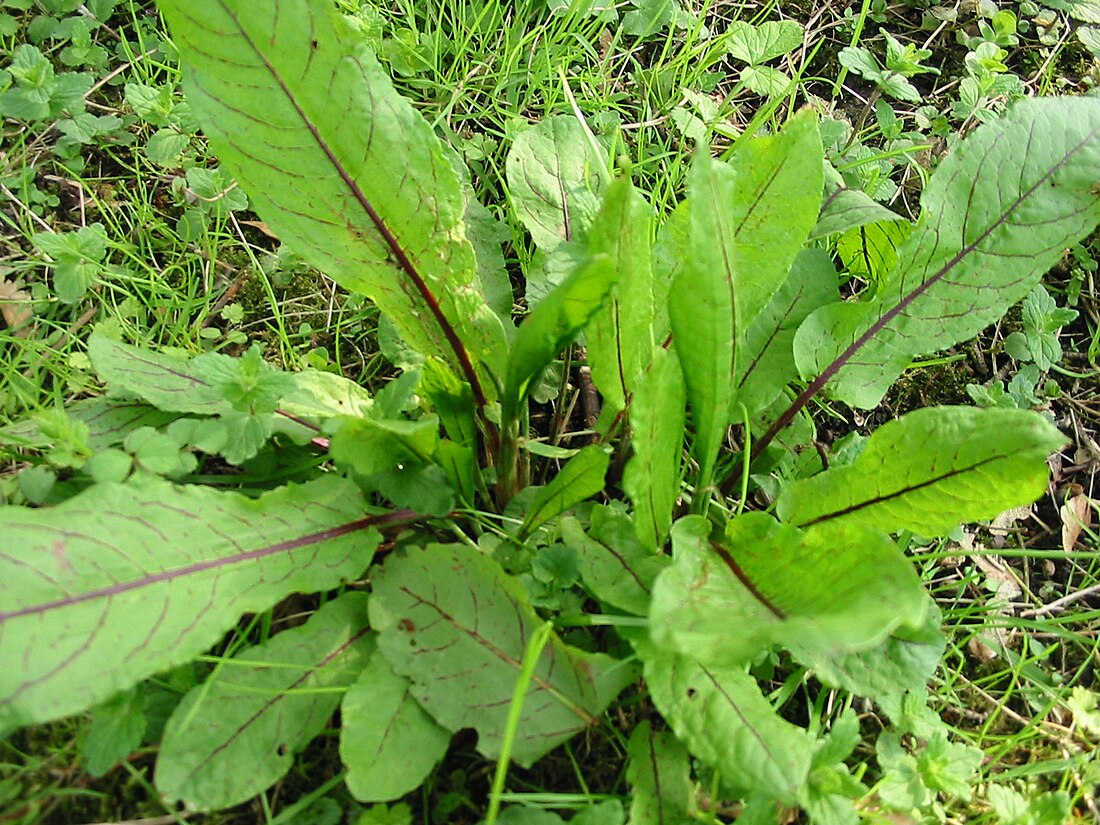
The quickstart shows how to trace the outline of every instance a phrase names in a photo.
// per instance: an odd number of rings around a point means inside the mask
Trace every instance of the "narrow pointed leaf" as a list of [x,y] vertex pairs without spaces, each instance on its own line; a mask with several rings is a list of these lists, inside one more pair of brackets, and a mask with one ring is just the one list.
[[537,247],[547,253],[564,240],[582,240],[596,215],[600,204],[599,196],[606,176],[607,158],[594,151],[581,124],[571,115],[557,115],[546,118],[517,136],[507,156],[505,169],[511,200],[517,215],[530,233]]
[[156,673],[189,661],[210,647],[244,613],[264,610],[293,592],[326,590],[363,572],[380,538],[372,523],[385,523],[387,516],[363,518],[364,502],[355,484],[332,476],[302,486],[291,485],[252,500],[240,495],[198,487],[180,488],[161,482],[138,485],[102,484],[50,509],[0,508],[0,533],[6,537],[0,556],[0,659],[13,665],[0,672],[0,729],[56,719],[84,709]]
[[927,608],[926,594],[912,566],[889,539],[878,533],[857,528],[801,530],[780,524],[767,514],[752,511],[731,520],[722,543],[709,539],[710,523],[698,516],[681,520],[673,529],[674,561],[655,581],[650,630],[656,642],[707,663],[736,665],[750,661],[764,648],[774,644],[795,646],[827,656],[874,647],[900,626],[917,626],[923,621]]
[[653,732],[648,721],[644,721],[634,729],[627,746],[628,761],[626,775],[632,794],[629,825],[685,825],[694,821],[688,814],[694,809],[695,790],[690,775],[690,756],[686,748],[670,732]]
[[227,807],[247,801],[275,783],[290,770],[296,754],[324,729],[340,702],[342,690],[355,680],[372,648],[368,634],[366,593],[350,592],[324,606],[302,626],[284,631],[263,644],[242,650],[225,662],[205,683],[192,689],[177,706],[166,726],[157,762],[155,785],[170,800],[183,801],[189,808],[203,810]]
[[628,179],[622,179],[611,185],[589,234],[589,249],[596,254],[607,254],[616,270],[616,287],[589,326],[586,336],[587,350],[593,380],[601,392],[604,406],[614,412],[624,409],[641,373],[648,365],[657,344],[654,328],[656,316],[651,265],[651,235],[652,209]]
[[395,321],[406,341],[422,353],[440,356],[468,380],[481,386],[472,362],[481,360],[499,373],[504,337],[500,319],[485,305],[474,250],[465,233],[466,202],[460,178],[429,124],[396,91],[383,68],[326,0],[271,4],[240,0],[158,0],[182,60],[187,98],[221,159],[248,194],[264,221],[302,256],[346,288],[366,294]]
[[559,473],[543,488],[536,493],[519,530],[519,537],[527,537],[542,525],[574,506],[604,490],[604,481],[610,461],[610,455],[599,445],[589,445],[568,461]]
[[502,415],[505,421],[512,420],[535,380],[557,355],[576,338],[593,317],[607,298],[615,284],[616,271],[608,257],[600,255],[590,258],[540,302],[520,326],[509,354]]
[[927,536],[941,535],[966,522],[991,518],[1008,509],[1033,501],[1045,492],[1048,475],[1046,457],[1064,444],[1066,438],[1039,414],[1021,410],[937,407],[918,410],[881,427],[872,435],[854,463],[787,485],[780,497],[777,510],[784,521],[801,526],[825,523],[839,523],[891,532],[906,529]]
[[714,466],[729,420],[733,394],[734,354],[739,332],[735,296],[737,282],[736,227],[729,205],[734,201],[735,175],[730,167],[700,155],[689,172],[690,223],[687,256],[673,284],[669,299],[670,320],[688,398],[692,411],[694,430],[693,451],[700,466],[698,487],[701,495],[711,482]]
[[341,759],[346,767],[348,789],[357,800],[365,802],[387,801],[397,799],[420,786],[445,753],[450,740],[450,734],[442,728],[423,710],[412,696],[409,680],[394,673],[381,654],[374,654],[345,696],[341,708],[342,729],[340,743]]
[[[522,586],[503,571],[495,561],[475,550],[459,545],[434,545],[391,557],[373,583],[370,620],[380,633],[380,650],[395,672],[410,679],[412,696],[441,725],[451,732],[471,726],[479,733],[478,750],[491,759],[499,755],[504,728],[527,642],[542,622],[535,613]],[[586,653],[569,646],[554,636],[544,649],[527,692],[511,758],[526,767],[554,747],[593,724],[613,698],[637,675],[633,667],[604,655]]]
[[826,307],[811,315],[796,336],[796,355],[802,376],[813,380],[806,397],[825,386],[833,395],[855,406],[872,409],[914,356],[943,349],[975,335],[1028,293],[1071,244],[1094,229],[1100,219],[1100,195],[1096,171],[1100,164],[1100,106],[1088,98],[1031,99],[1017,103],[1002,119],[981,126],[943,161],[922,194],[922,215],[912,233],[898,250],[899,265],[870,300]]
[[672,524],[673,513],[679,497],[684,436],[686,395],[679,362],[674,353],[661,347],[654,351],[651,365],[642,375],[636,389],[631,411],[631,442],[633,453],[624,470],[623,488],[634,503],[637,535],[646,547],[655,550],[663,546]]
[[693,755],[720,772],[723,782],[742,791],[788,800],[806,781],[812,759],[812,741],[805,731],[782,719],[761,693],[755,679],[739,667],[705,666],[684,655],[663,649],[646,640],[633,642],[644,663],[646,683],[655,704],[681,741],[685,743]]
[[727,166],[702,156],[693,164],[689,179],[689,247],[670,294],[670,316],[693,416],[696,437],[694,451],[700,466],[699,487],[710,485],[714,463],[730,417],[736,393],[734,379],[747,355],[741,345],[750,327],[786,281],[790,269],[817,217],[823,179],[821,142],[814,113],[806,111],[794,116],[780,135],[748,141]]

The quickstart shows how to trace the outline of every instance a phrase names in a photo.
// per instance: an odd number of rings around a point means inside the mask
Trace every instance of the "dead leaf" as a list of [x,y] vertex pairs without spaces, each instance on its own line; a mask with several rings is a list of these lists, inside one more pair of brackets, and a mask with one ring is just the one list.
[[1067,498],[1059,511],[1062,524],[1062,529],[1061,533],[1063,550],[1068,553],[1074,549],[1084,528],[1091,525],[1091,503],[1088,497],[1080,492]]
[[1005,543],[1005,539],[1015,528],[1015,523],[1030,517],[1032,510],[1031,505],[1027,505],[1006,510],[993,519],[987,530],[994,539],[994,545],[998,548],[1002,548]]
[[31,332],[30,327],[25,326],[34,315],[31,295],[24,290],[18,288],[17,283],[0,278],[0,315],[11,332],[18,337],[25,337]]
[[266,223],[262,221],[246,220],[240,220],[239,224],[250,226],[257,229],[265,235],[276,240],[279,240],[278,236],[273,232],[270,229]]

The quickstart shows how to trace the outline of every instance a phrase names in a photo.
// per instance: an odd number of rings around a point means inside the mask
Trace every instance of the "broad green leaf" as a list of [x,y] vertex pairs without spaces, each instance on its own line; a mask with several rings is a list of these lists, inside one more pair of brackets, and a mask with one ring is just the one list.
[[[736,398],[752,415],[768,407],[798,375],[793,352],[793,341],[799,326],[811,312],[839,298],[836,271],[828,255],[821,249],[804,249],[795,260],[787,280],[749,327],[742,344],[743,357],[738,360],[735,382],[737,390]],[[734,410],[734,420],[740,418]]]
[[[331,418],[367,415],[374,403],[369,393],[353,381],[331,373],[308,369],[295,373],[278,372],[265,365],[251,367],[260,380],[253,380],[239,360],[211,352],[191,359],[176,354],[151,351],[93,334],[89,341],[89,355],[98,376],[107,383],[112,394],[141,399],[161,411],[220,417],[230,427],[236,417],[238,428],[259,419],[264,439],[274,431],[283,432],[302,442],[316,436],[321,422]],[[141,414],[136,405],[119,400],[98,400],[74,405],[73,411],[88,406],[88,414],[73,412],[82,418],[89,418],[94,429],[105,436],[116,427],[128,427],[127,421],[167,422],[176,417],[153,412]],[[261,408],[249,403],[246,417],[235,416],[231,400],[235,384],[249,393],[259,388],[267,394],[269,403]],[[267,419],[273,409],[276,414],[274,420]],[[219,386],[219,376],[225,379]]]
[[876,430],[855,462],[788,485],[778,500],[778,512],[784,521],[800,526],[835,523],[890,532],[906,529],[928,536],[942,535],[962,523],[993,517],[1010,508],[1033,501],[1045,491],[1048,474],[1045,458],[1064,444],[1065,438],[1043,417],[1030,411],[960,407],[936,407],[917,410]]
[[521,132],[515,139],[507,157],[505,168],[511,202],[516,214],[530,233],[537,248],[549,252],[562,241],[583,240],[600,207],[600,193],[605,183],[607,163],[605,154],[594,149],[581,123],[571,115],[554,115]]
[[788,75],[774,67],[766,66],[745,66],[739,74],[739,78],[745,87],[756,94],[768,97],[776,97],[783,94],[791,87],[792,81]]
[[394,673],[381,654],[373,654],[359,677],[344,697],[341,707],[342,730],[340,741],[340,756],[347,770],[346,784],[356,800],[367,802],[397,799],[420,786],[445,753],[451,736],[423,710],[412,696],[408,679]]
[[[861,191],[838,186],[826,198],[822,206],[818,222],[810,233],[809,240],[818,240],[831,235],[843,233],[869,224],[900,221],[902,218]],[[833,170],[833,175],[840,175]]]
[[669,564],[668,555],[656,554],[642,545],[634,533],[634,526],[630,517],[604,507],[596,507],[592,512],[588,532],[576,518],[564,518],[561,524],[562,537],[565,544],[576,552],[578,565],[584,585],[598,600],[635,615],[648,615],[653,583],[659,572]]
[[[372,581],[371,622],[380,632],[379,648],[395,672],[410,680],[412,697],[449,732],[472,726],[479,733],[478,750],[492,759],[498,755],[515,684],[528,640],[542,622],[531,606],[525,590],[492,559],[464,545],[430,545],[390,557]],[[611,700],[637,675],[633,667],[604,655],[586,653],[569,646],[554,636],[541,655],[525,698],[512,758],[524,767],[595,722]]]
[[[123,442],[130,432],[141,427],[159,427],[169,423],[178,416],[163,412],[143,403],[109,398],[101,396],[77,401],[65,408],[65,415],[74,420],[82,422],[87,426],[87,445],[96,453]],[[42,449],[51,446],[51,440],[42,432],[39,421],[35,418],[29,418],[0,429],[0,442]]]
[[805,731],[780,718],[773,707],[762,695],[755,679],[739,667],[704,666],[687,656],[659,648],[647,639],[633,638],[633,643],[644,663],[646,684],[655,704],[679,739],[686,744],[693,755],[720,772],[723,782],[740,790],[790,801],[805,781],[811,764],[813,742]]
[[700,155],[689,173],[689,223],[687,258],[674,281],[670,299],[671,321],[692,411],[696,437],[694,451],[700,466],[699,488],[706,488],[711,481],[715,459],[730,419],[735,391],[733,377],[740,370],[734,359],[744,359],[740,344],[750,326],[780,288],[817,217],[823,180],[821,142],[814,113],[805,111],[792,118],[780,135],[752,140],[739,149],[728,166]]
[[401,467],[402,462],[428,464],[436,450],[439,440],[439,420],[435,415],[429,415],[417,420],[392,419],[350,418],[343,420],[331,439],[329,452],[338,464],[353,470],[364,477]]
[[127,757],[140,746],[148,724],[145,693],[139,686],[120,693],[93,709],[91,723],[86,730],[81,745],[86,770],[93,776],[99,777],[104,775],[119,762]]
[[628,762],[626,772],[627,781],[631,786],[632,796],[629,825],[683,825],[695,821],[688,815],[694,808],[695,791],[690,775],[689,753],[682,743],[668,732],[652,732],[649,721],[644,721],[634,729],[627,746]]
[[799,369],[814,391],[826,387],[833,395],[854,406],[873,408],[915,355],[938,351],[976,334],[1029,292],[1072,243],[1091,231],[1100,219],[1100,193],[1095,172],[1100,165],[1100,106],[1087,97],[1021,100],[1001,119],[981,126],[941,163],[922,195],[922,214],[910,237],[898,248],[898,265],[870,300],[828,306],[811,315],[797,333],[795,347]]
[[371,524],[385,522],[386,516],[363,516],[364,504],[356,485],[333,475],[305,485],[290,485],[251,500],[241,495],[199,487],[176,487],[165,482],[99,485],[55,507],[35,510],[14,507],[0,508],[0,533],[6,538],[0,557],[0,661],[21,663],[0,673],[0,730],[55,719],[83,710],[152,675],[190,660],[211,646],[243,613],[263,611],[292,592],[327,590],[365,570],[380,536]]
[[550,363],[584,328],[606,300],[615,284],[616,270],[607,256],[599,255],[590,258],[540,302],[520,326],[509,354],[502,416],[505,421],[513,420],[533,382]]
[[531,502],[519,531],[519,537],[527,537],[542,525],[574,506],[604,490],[604,481],[610,462],[610,454],[600,445],[588,445],[568,461],[546,486],[538,490]]
[[588,245],[593,254],[607,254],[616,270],[616,287],[590,324],[586,332],[587,351],[593,379],[602,394],[604,406],[612,413],[622,410],[631,396],[641,373],[649,364],[657,342],[654,335],[655,307],[651,266],[651,240],[652,208],[626,178],[617,181],[610,187],[589,234]]
[[247,801],[275,783],[291,768],[296,754],[323,730],[340,702],[342,691],[357,677],[373,647],[368,633],[366,593],[350,592],[320,608],[303,626],[283,631],[261,645],[240,650],[232,658],[224,660],[205,683],[192,689],[181,701],[167,723],[157,761],[155,783],[168,800],[182,800],[189,808],[202,810],[227,807]]
[[800,662],[813,670],[818,679],[828,686],[845,689],[854,694],[885,704],[888,700],[892,704],[900,703],[902,695],[907,692],[922,696],[935,670],[939,665],[947,642],[940,629],[943,615],[928,596],[929,604],[928,614],[922,627],[898,629],[880,644],[868,650],[829,656],[824,656],[815,651],[800,649],[798,645],[792,645],[792,652]]
[[927,610],[927,597],[917,575],[893,542],[877,532],[842,526],[801,531],[760,512],[749,512],[730,520],[723,542],[710,539],[710,523],[698,515],[680,520],[673,528],[674,562],[658,577],[653,589],[651,632],[655,642],[707,663],[735,665],[750,661],[764,648],[777,644],[831,656],[875,647],[899,626],[920,626]]
[[91,335],[88,346],[88,355],[97,374],[113,391],[135,397],[163,411],[209,415],[223,414],[233,409],[228,401],[214,390],[207,381],[199,377],[192,365],[192,360],[172,354],[160,353],[121,343],[101,335]]
[[158,0],[181,58],[188,101],[220,158],[248,194],[264,221],[305,259],[346,288],[367,295],[396,323],[405,339],[420,352],[438,356],[482,391],[492,392],[493,382],[480,380],[474,370],[478,360],[499,376],[505,341],[501,320],[487,307],[473,247],[464,231],[467,205],[461,179],[431,126],[394,88],[383,68],[327,0],[304,0],[288,5],[235,0]]
[[755,26],[747,22],[739,20],[730,24],[727,30],[727,48],[732,57],[750,64],[764,63],[802,46],[804,34],[801,24],[792,20],[766,22]]
[[654,351],[651,363],[638,382],[631,408],[631,444],[633,453],[625,468],[622,483],[624,490],[634,503],[636,534],[648,548],[655,550],[663,546],[672,524],[673,513],[680,493],[681,467],[685,422],[685,390],[679,363],[674,353],[660,347]]
[[897,247],[910,235],[913,226],[907,221],[894,220],[867,224],[846,232],[836,241],[836,253],[850,275],[866,281],[875,289],[881,286],[887,273],[893,269],[898,259]]
[[818,217],[823,183],[823,151],[816,114],[804,108],[788,120],[779,134],[751,140],[739,147],[730,162],[735,174],[733,200],[724,204],[717,201],[712,204],[715,209],[729,210],[735,232],[737,273],[735,299],[739,329],[746,330],[781,286]]

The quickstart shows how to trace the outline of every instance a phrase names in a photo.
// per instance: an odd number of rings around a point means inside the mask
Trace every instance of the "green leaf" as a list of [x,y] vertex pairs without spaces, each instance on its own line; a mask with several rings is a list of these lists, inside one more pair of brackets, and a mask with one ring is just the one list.
[[584,126],[571,115],[556,115],[545,118],[516,137],[506,159],[506,177],[513,208],[538,248],[548,253],[563,240],[583,240],[600,207],[600,194],[607,176],[607,159],[602,151],[597,152],[589,141]]
[[561,528],[563,541],[576,552],[581,577],[585,586],[593,596],[603,602],[635,615],[648,615],[653,583],[657,576],[669,563],[669,556],[656,554],[641,545],[634,533],[634,527],[630,517],[605,507],[596,507],[592,512],[588,533],[576,518],[562,519]]
[[145,712],[145,694],[139,689],[131,689],[120,693],[95,708],[92,714],[92,721],[86,731],[81,747],[87,771],[95,777],[103,776],[116,764],[127,757],[140,746],[147,727],[147,718]]
[[613,413],[622,410],[631,396],[641,373],[649,364],[656,346],[654,326],[656,316],[651,265],[652,208],[625,177],[611,184],[589,233],[588,246],[593,255],[606,254],[615,268],[616,287],[593,319],[586,333],[587,350],[593,380],[602,394],[604,405]]
[[724,782],[743,791],[789,800],[807,779],[812,757],[812,741],[805,731],[780,718],[761,693],[755,679],[738,667],[705,666],[684,655],[658,648],[648,641],[635,638],[633,642],[645,665],[645,679],[654,702],[680,740],[686,744],[693,755],[720,772]]
[[739,74],[740,81],[751,91],[756,94],[767,97],[776,97],[785,93],[792,83],[791,79],[786,73],[769,66],[746,66]]
[[746,63],[753,64],[763,63],[785,54],[802,45],[804,34],[802,25],[792,20],[766,22],[756,26],[744,21],[739,20],[730,24],[727,30],[727,48],[731,56]]
[[[394,89],[384,69],[326,0],[305,0],[286,7],[243,0],[159,0],[182,60],[187,98],[222,162],[240,183],[267,224],[302,257],[348,289],[368,295],[397,324],[405,340],[422,353],[437,355],[477,387],[475,397],[493,389],[492,381],[481,382],[474,368],[478,360],[499,376],[505,347],[501,321],[486,304],[473,247],[465,233],[466,202],[460,179],[430,124]],[[401,174],[377,174],[378,169],[401,169]]]
[[[900,221],[902,218],[858,189],[850,189],[840,186],[829,194],[822,206],[818,222],[810,233],[809,240],[818,240],[834,234],[845,233],[869,224]],[[839,173],[833,172],[839,179]]]
[[895,631],[880,644],[867,650],[833,655],[826,655],[794,645],[793,653],[800,662],[811,668],[823,683],[884,704],[899,705],[906,691],[916,695],[923,695],[928,682],[939,665],[947,643],[940,629],[942,614],[928,596],[928,614],[923,626]]
[[590,445],[585,447],[574,457],[568,461],[546,486],[538,490],[528,508],[518,534],[522,538],[530,535],[542,525],[574,506],[604,490],[604,481],[610,462],[610,454],[600,445]]
[[115,391],[120,391],[146,402],[163,411],[214,415],[227,412],[232,409],[227,400],[196,374],[192,361],[178,356],[154,352],[118,342],[94,333],[89,340],[88,354],[97,375]]
[[[542,623],[534,611],[522,586],[488,557],[463,545],[433,545],[390,557],[372,581],[371,621],[380,633],[380,650],[395,672],[410,679],[412,697],[441,725],[452,732],[470,726],[479,733],[478,751],[491,758],[498,756],[514,687],[528,640]],[[542,653],[525,698],[512,758],[525,767],[559,744],[594,723],[612,699],[637,675],[633,667],[600,654],[590,654],[568,646],[554,635]]]
[[752,414],[767,408],[798,375],[793,350],[793,342],[799,325],[816,309],[838,299],[837,274],[828,253],[817,249],[804,249],[794,261],[787,279],[747,330],[742,346],[743,357],[738,359],[737,372],[734,378],[737,390],[737,400]]
[[400,467],[404,463],[424,464],[431,460],[439,441],[439,419],[434,416],[427,416],[414,421],[365,418],[349,418],[342,421],[330,441],[330,453],[338,464],[364,476],[370,476]]
[[963,744],[949,741],[944,733],[940,733],[927,743],[917,759],[918,768],[927,786],[932,789],[966,800],[970,800],[975,777],[984,760],[985,754],[981,749]]
[[505,421],[513,420],[533,382],[558,354],[574,340],[598,311],[615,285],[616,270],[608,256],[598,255],[582,264],[559,286],[538,304],[519,328],[508,358],[507,377],[502,404],[502,416]]
[[419,706],[412,696],[408,679],[395,674],[380,654],[374,654],[343,700],[341,708],[342,729],[340,743],[341,758],[347,769],[347,786],[353,796],[360,801],[384,801],[398,798],[420,786],[446,751],[451,736]]
[[912,226],[908,221],[892,220],[862,225],[846,232],[836,241],[836,253],[851,276],[862,279],[876,288],[880,287],[887,273],[896,265],[898,258],[897,247],[909,236]]
[[671,320],[696,432],[694,451],[700,466],[698,488],[706,488],[711,482],[715,460],[733,412],[735,359],[745,358],[739,346],[747,330],[786,280],[789,271],[817,217],[823,179],[821,142],[814,113],[807,111],[793,117],[779,135],[750,141],[739,149],[728,167],[700,155],[689,173],[690,219],[688,257],[675,279],[670,297]]
[[674,562],[659,576],[654,586],[650,628],[655,642],[707,663],[735,665],[751,661],[763,648],[778,643],[828,656],[875,647],[899,626],[920,626],[927,610],[928,598],[911,565],[887,537],[862,529],[819,529],[800,531],[759,512],[749,512],[730,520],[723,543],[710,539],[710,523],[698,515],[680,520],[673,528]]
[[825,387],[838,398],[858,407],[873,408],[914,356],[943,349],[975,335],[1028,293],[1071,244],[1092,230],[1100,219],[1100,191],[1096,186],[1096,170],[1100,162],[1100,107],[1085,98],[1021,100],[1003,118],[980,127],[941,163],[922,195],[922,214],[910,237],[898,248],[898,265],[870,300],[826,306],[809,317],[795,339],[796,356],[802,377],[814,380],[807,392]]
[[666,732],[654,733],[648,721],[644,721],[634,729],[627,746],[628,761],[626,777],[632,791],[630,825],[672,825],[689,823],[695,821],[688,815],[694,807],[695,790],[690,777],[689,752],[675,737]]
[[241,357],[234,358],[218,353],[209,353],[199,356],[190,362],[191,373],[229,403],[234,410],[253,413],[272,413],[281,399],[293,387],[293,381],[289,375],[275,368],[264,360],[258,345],[254,344]]
[[172,166],[177,164],[181,156],[190,144],[191,136],[167,128],[163,128],[154,133],[147,142],[145,148],[145,155],[154,163],[164,166]]
[[687,257],[676,277],[669,298],[669,310],[675,344],[693,417],[694,433],[693,451],[700,467],[697,488],[702,498],[712,479],[715,462],[729,421],[732,401],[735,347],[740,333],[738,308],[734,298],[740,270],[736,261],[736,223],[729,205],[734,203],[736,179],[733,169],[700,153],[690,169],[688,179],[690,212],[689,242],[685,252]]
[[929,537],[951,532],[959,523],[992,518],[1007,509],[1033,501],[1045,491],[1048,472],[1045,458],[1064,444],[1066,439],[1040,415],[1020,410],[937,407],[917,410],[876,430],[854,463],[787,485],[778,502],[778,511],[783,520],[796,525],[839,523],[890,532],[906,529]]
[[302,486],[290,485],[251,500],[238,494],[197,487],[178,488],[164,482],[98,485],[51,509],[0,508],[0,532],[10,538],[0,555],[0,659],[25,663],[0,672],[0,730],[54,719],[78,712],[158,672],[186,662],[211,646],[243,613],[263,611],[292,592],[326,590],[363,572],[380,537],[370,526],[386,517],[363,517],[364,503],[356,487],[345,479],[329,476]]
[[238,651],[232,658],[225,659],[206,682],[192,689],[181,701],[167,723],[157,761],[155,784],[168,800],[182,800],[189,808],[202,810],[227,807],[247,801],[275,783],[291,768],[295,755],[322,731],[340,702],[342,690],[355,680],[372,648],[368,635],[366,593],[349,592],[321,607],[303,626],[286,630],[262,644]]
[[623,489],[634,503],[636,533],[646,547],[655,550],[663,546],[672,524],[673,512],[680,494],[681,464],[685,424],[685,389],[678,360],[673,353],[663,348],[654,351],[650,366],[642,375],[636,387],[631,409],[631,444],[633,453],[625,468],[622,481]]

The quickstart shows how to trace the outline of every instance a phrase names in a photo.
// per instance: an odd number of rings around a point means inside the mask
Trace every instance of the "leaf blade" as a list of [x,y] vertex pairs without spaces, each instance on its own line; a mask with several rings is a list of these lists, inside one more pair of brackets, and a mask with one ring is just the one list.
[[[541,622],[530,604],[525,590],[490,558],[461,545],[432,545],[389,558],[380,575],[375,578],[371,604],[371,623],[380,631],[380,650],[395,672],[410,679],[413,697],[440,725],[451,731],[470,726],[479,731],[478,750],[491,758],[499,755],[515,679],[519,676],[526,644]],[[612,699],[634,676],[633,668],[601,654],[588,654],[566,645],[555,634],[543,650],[527,693],[512,757],[522,767],[529,764],[594,721]]]
[[892,533],[904,528],[928,537],[950,532],[961,523],[991,518],[1006,510],[1034,500],[1045,492],[1048,473],[1045,458],[1064,444],[1065,437],[1039,415],[1023,410],[940,407],[917,410],[877,429],[855,462],[786,485],[776,505],[782,520],[801,526],[824,523],[845,523]]
[[[352,683],[374,645],[368,633],[366,593],[350,592],[321,607],[303,626],[283,631],[263,644],[241,650],[206,682],[190,690],[168,720],[158,757],[155,777],[156,787],[170,799],[185,801],[189,808],[204,810],[227,807],[244,802],[270,787],[291,769],[294,758],[325,726],[342,698],[338,689]],[[234,660],[248,664],[234,666]]]
[[[345,287],[368,295],[398,324],[405,339],[422,352],[440,356],[475,387],[475,398],[485,398],[471,356],[499,374],[503,355],[503,325],[485,303],[473,248],[464,233],[466,203],[459,177],[429,125],[396,91],[375,57],[353,39],[332,7],[318,0],[287,5],[250,3],[246,0],[158,0],[182,57],[188,99],[223,161],[250,196],[267,224],[311,263]],[[394,168],[395,161],[403,174],[376,174],[376,169]]]
[[[922,217],[898,251],[899,263],[876,296],[869,301],[828,306],[812,314],[796,335],[796,355],[802,376],[813,381],[805,394],[807,399],[823,387],[849,404],[871,409],[914,356],[945,348],[976,334],[1029,292],[1061,255],[1064,248],[1093,229],[1100,220],[1100,194],[1095,187],[1095,170],[1100,162],[1100,107],[1085,99],[1022,100],[1001,120],[982,126],[941,163],[922,196]],[[995,182],[996,192],[988,194],[989,182]]]
[[0,509],[0,526],[18,541],[0,554],[0,656],[23,665],[0,673],[0,729],[51,720],[77,712],[159,671],[188,661],[212,645],[243,613],[265,609],[292,592],[329,589],[363,571],[380,537],[376,532],[355,536],[379,518],[362,519],[363,501],[357,487],[344,479],[329,477],[309,484],[284,487],[253,502],[239,495],[200,488],[177,488],[163,481],[136,486],[105,483],[58,506],[34,511],[11,507]]

